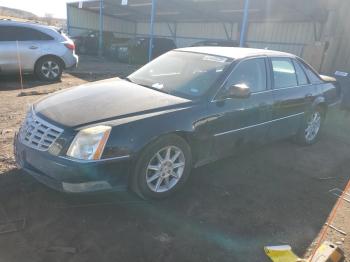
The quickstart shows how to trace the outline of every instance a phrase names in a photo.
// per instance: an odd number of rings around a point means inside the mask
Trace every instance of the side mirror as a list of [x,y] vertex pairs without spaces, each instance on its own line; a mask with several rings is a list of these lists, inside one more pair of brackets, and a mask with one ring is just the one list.
[[237,84],[232,86],[228,89],[226,97],[233,98],[246,98],[250,97],[251,93],[249,86],[248,86],[245,84]]

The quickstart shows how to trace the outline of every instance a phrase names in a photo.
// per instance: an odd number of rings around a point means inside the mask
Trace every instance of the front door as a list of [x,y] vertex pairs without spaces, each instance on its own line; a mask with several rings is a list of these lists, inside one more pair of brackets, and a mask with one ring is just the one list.
[[[268,122],[271,120],[273,99],[270,88],[270,83],[266,68],[267,62],[266,58],[261,57],[259,58],[252,58],[244,60],[237,64],[228,78],[223,87],[216,96],[209,106],[209,111],[212,112],[212,119],[210,126],[210,131],[214,141],[213,158],[220,157],[233,153],[245,147],[264,143],[268,128]],[[225,93],[228,88],[238,84],[245,84],[251,89],[251,95],[247,98],[225,98]]]

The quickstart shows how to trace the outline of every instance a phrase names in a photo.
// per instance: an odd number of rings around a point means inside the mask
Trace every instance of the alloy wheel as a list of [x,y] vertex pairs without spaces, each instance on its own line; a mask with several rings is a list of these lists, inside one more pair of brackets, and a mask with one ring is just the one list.
[[173,188],[180,180],[184,172],[185,168],[185,158],[184,154],[181,149],[175,146],[167,146],[158,151],[151,159],[147,167],[146,174],[146,181],[148,186],[150,190],[157,193],[161,193],[166,192]]
[[316,112],[318,111],[314,112],[313,112],[308,119],[307,123],[307,127],[305,130],[305,139],[308,141],[313,141],[316,137],[317,136],[321,126],[321,116],[320,112]]
[[54,79],[58,77],[60,72],[60,68],[58,63],[54,61],[48,60],[50,61],[46,61],[42,64],[41,69],[42,74],[48,79]]

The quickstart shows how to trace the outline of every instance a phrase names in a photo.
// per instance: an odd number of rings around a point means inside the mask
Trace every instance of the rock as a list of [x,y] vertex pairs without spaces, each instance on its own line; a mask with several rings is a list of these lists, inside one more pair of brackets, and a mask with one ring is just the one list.
[[156,239],[163,243],[169,243],[171,241],[171,237],[167,234],[165,233],[161,233],[161,234],[155,237],[155,239]]
[[339,246],[343,244],[343,242],[339,241],[338,240],[335,244]]

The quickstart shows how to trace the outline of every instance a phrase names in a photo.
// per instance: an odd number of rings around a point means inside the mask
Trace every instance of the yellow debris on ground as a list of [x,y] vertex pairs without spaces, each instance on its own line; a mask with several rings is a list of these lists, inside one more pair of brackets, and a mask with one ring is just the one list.
[[280,246],[266,246],[264,249],[267,256],[274,262],[290,262],[303,261],[307,261],[298,257],[292,250],[291,246],[287,245],[284,245]]
[[341,249],[332,243],[327,241],[325,241],[316,251],[314,255],[309,259],[304,259],[300,258],[294,253],[289,245],[275,246],[268,246],[264,247],[265,252],[268,257],[274,262],[339,262],[344,260],[344,254]]

